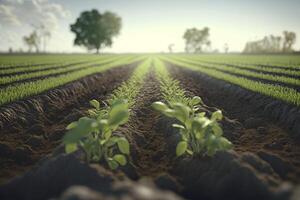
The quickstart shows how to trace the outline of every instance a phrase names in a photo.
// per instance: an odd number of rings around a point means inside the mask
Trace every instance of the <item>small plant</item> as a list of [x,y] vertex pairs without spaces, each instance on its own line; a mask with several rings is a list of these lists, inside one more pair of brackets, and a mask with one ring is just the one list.
[[201,102],[201,98],[196,96],[189,101],[192,106],[185,105],[182,103],[172,102],[168,102],[169,106],[167,104],[160,102],[155,102],[152,104],[153,108],[159,111],[165,115],[172,118],[176,118],[181,124],[173,124],[172,126],[178,129],[181,136],[181,141],[177,144],[176,151],[176,155],[180,156],[186,153],[192,155],[204,155],[213,156],[217,151],[226,150],[232,148],[232,143],[222,136],[223,134],[222,128],[220,126],[217,121],[221,120],[223,117],[222,113],[220,110],[213,112],[210,118],[204,116],[207,114],[204,112],[198,112]]
[[[100,104],[96,99],[89,102],[94,108],[88,111],[90,117],[83,117],[67,126],[68,131],[63,139],[66,153],[70,153],[76,151],[79,146],[85,151],[87,160],[89,162],[94,161],[92,162],[106,161],[108,165],[111,169],[115,169],[119,167],[119,165],[124,166],[127,162],[126,155],[130,155],[129,144],[126,138],[122,136],[113,133],[119,126],[127,122],[129,117],[128,101],[120,100],[114,100],[107,109],[100,109]],[[119,153],[117,153],[119,149]]]

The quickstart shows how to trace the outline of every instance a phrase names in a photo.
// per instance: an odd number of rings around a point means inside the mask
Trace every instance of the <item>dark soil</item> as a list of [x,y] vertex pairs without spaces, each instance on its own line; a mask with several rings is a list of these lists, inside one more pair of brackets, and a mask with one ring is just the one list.
[[96,75],[92,75],[36,96],[31,97],[25,100],[15,102],[0,108],[0,166],[1,170],[0,175],[0,182],[5,182],[9,179],[27,170],[42,157],[52,151],[56,146],[60,144],[60,140],[64,134],[66,125],[82,116],[89,106],[89,100],[94,99],[104,100],[107,95],[129,77],[136,64],[129,66],[115,68]]
[[203,98],[204,102],[212,111],[218,108],[222,110],[225,116],[226,116],[232,120],[227,119],[223,123],[224,133],[234,144],[234,148],[238,153],[247,152],[252,152],[256,154],[262,159],[269,163],[277,174],[284,180],[291,181],[295,183],[300,183],[300,142],[292,136],[291,131],[286,127],[280,127],[277,122],[267,117],[262,112],[263,109],[258,110],[256,106],[244,99],[238,98],[229,93],[227,93],[212,82],[218,82],[218,80],[214,79],[207,80],[202,77],[205,76],[187,69],[180,68],[173,66],[170,70],[173,76],[181,82],[183,87],[188,91]]
[[[0,199],[45,199],[52,198],[63,200],[80,199],[84,200],[97,199],[158,199],[162,200],[181,199],[178,195],[164,190],[170,190],[188,199],[223,200],[254,200],[288,200],[295,191],[294,185],[287,181],[298,183],[299,174],[297,166],[293,162],[299,156],[296,145],[290,143],[292,139],[288,137],[286,132],[261,115],[253,111],[251,105],[239,100],[235,100],[225,93],[221,92],[199,77],[197,73],[174,67],[169,69],[173,76],[180,80],[183,87],[187,90],[189,95],[200,95],[208,106],[207,111],[213,111],[215,106],[222,109],[227,119],[222,123],[226,137],[230,138],[236,146],[234,150],[219,152],[213,157],[175,157],[175,150],[179,137],[178,131],[170,126],[175,121],[162,116],[151,108],[151,104],[155,101],[162,100],[159,83],[152,70],[147,76],[133,107],[129,122],[119,129],[119,134],[124,134],[128,139],[131,145],[131,158],[130,163],[119,171],[113,173],[96,164],[89,165],[80,161],[83,155],[80,151],[66,156],[58,149],[50,156],[41,161],[27,173],[0,188]],[[276,145],[269,149],[264,146],[272,138],[277,141],[280,133],[287,142],[281,149]],[[82,111],[86,109],[89,105],[77,103],[80,107],[77,113],[72,116],[56,112],[58,116],[66,116],[74,119],[67,122],[77,119]],[[22,146],[23,150],[18,150],[18,156],[27,155],[26,151],[30,151],[33,147],[27,144]],[[32,137],[28,144],[39,144],[39,138]],[[41,130],[45,131],[42,135],[50,135],[44,128],[35,127],[31,132]],[[290,157],[284,157],[283,153],[291,146]],[[106,79],[105,88],[117,84]],[[3,151],[9,152],[9,145],[2,145]],[[61,125],[65,123],[64,118],[54,122]],[[124,174],[134,180],[140,180],[137,182],[129,180]],[[66,109],[70,113],[74,113],[74,109]],[[56,125],[50,126],[41,126],[50,129]],[[147,185],[140,183],[147,179]],[[94,98],[85,96],[84,103],[89,98]],[[106,89],[101,88],[101,93]],[[51,144],[47,138],[46,142]]]
[[167,172],[170,166],[170,160],[167,153],[167,141],[164,134],[161,130],[157,130],[156,126],[158,121],[160,118],[160,114],[152,109],[151,104],[156,101],[160,101],[162,100],[159,83],[155,77],[155,73],[151,71],[145,80],[145,83],[141,90],[136,98],[136,103],[132,111],[133,114],[131,115],[130,120],[120,131],[127,136],[130,141],[132,147],[132,151],[133,165],[138,177],[147,176],[152,177],[156,177],[165,172]]

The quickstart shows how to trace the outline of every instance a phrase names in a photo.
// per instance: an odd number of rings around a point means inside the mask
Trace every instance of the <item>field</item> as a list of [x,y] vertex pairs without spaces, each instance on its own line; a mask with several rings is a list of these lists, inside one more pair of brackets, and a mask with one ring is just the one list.
[[[129,192],[149,192],[149,199],[221,199],[289,199],[295,194],[300,178],[300,56],[292,55],[266,55],[202,54],[123,54],[103,55],[0,55],[0,184],[0,198],[47,199],[57,197],[71,185],[85,185],[90,188],[100,188],[104,195],[121,194],[126,187]],[[64,144],[73,150],[75,142],[66,141],[66,133],[76,134],[77,126],[68,125],[82,117],[98,115],[102,108],[112,115],[114,102],[125,99],[129,118],[125,121],[119,120],[119,124],[112,128],[113,133],[129,141],[130,153],[120,149],[127,156],[125,162],[121,155],[114,160],[106,159],[107,163],[91,161],[90,163],[83,162],[85,156],[82,149],[69,154],[65,154]],[[230,148],[224,145],[215,153],[208,144],[206,155],[191,156],[197,152],[189,152],[189,146],[181,152],[177,145],[181,140],[182,129],[188,129],[188,124],[178,125],[183,117],[170,114],[172,107],[176,112],[176,105],[168,105],[169,102],[176,102],[186,106],[179,107],[183,113],[185,108],[195,106],[207,116],[206,120],[213,125],[212,130],[227,138],[233,144]],[[144,176],[154,181],[154,186],[135,182]],[[189,110],[187,116],[191,118],[196,112]],[[87,131],[90,127],[85,124],[81,131]],[[171,108],[166,109],[161,107],[165,103]],[[120,167],[116,170],[110,170],[116,166]],[[84,118],[88,124],[91,119]],[[153,102],[161,102],[155,106]],[[140,188],[135,190],[127,188]]]

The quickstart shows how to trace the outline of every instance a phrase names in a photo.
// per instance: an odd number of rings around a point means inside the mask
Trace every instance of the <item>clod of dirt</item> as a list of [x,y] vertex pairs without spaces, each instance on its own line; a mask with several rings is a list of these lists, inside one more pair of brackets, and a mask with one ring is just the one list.
[[26,144],[34,148],[37,147],[41,146],[43,144],[43,140],[44,140],[42,136],[37,136],[33,135],[27,140]]
[[10,145],[4,142],[0,142],[0,156],[3,157],[10,157],[13,153],[14,149],[13,151],[13,148],[10,147]]
[[161,189],[174,191],[174,192],[178,193],[182,190],[182,186],[179,184],[175,178],[166,173],[164,173],[154,179],[155,184]]
[[279,157],[273,154],[265,152],[266,151],[259,151],[257,154],[260,158],[264,160],[270,164],[276,173],[280,175],[280,177],[284,178],[286,177],[288,172],[291,170],[288,164]]
[[24,145],[20,147],[17,147],[13,155],[13,158],[17,161],[15,162],[22,163],[27,163],[31,161],[31,156],[33,152],[33,151],[30,146],[26,145]]
[[[127,179],[121,181],[112,173],[97,165],[89,165],[80,161],[73,153],[69,155],[60,155],[44,161],[41,165],[34,168],[21,177],[13,179],[11,182],[5,185],[0,188],[0,199],[3,200],[42,200],[51,198],[61,196],[60,200],[71,200],[78,199],[80,200],[125,199],[164,200],[180,200],[181,198],[171,192],[162,191],[156,188],[153,183],[145,184],[131,181]],[[78,187],[71,187],[73,186],[80,186]]]
[[267,129],[264,127],[261,126],[257,128],[257,132],[260,134],[266,134],[267,133]]
[[217,199],[246,200],[261,199],[265,200],[272,199],[288,199],[293,187],[287,183],[282,183],[282,181],[269,164],[261,159],[257,156],[251,153],[238,154],[233,151],[228,151],[226,152],[218,152],[213,158],[204,158],[184,159],[180,162],[178,164],[173,173],[181,178],[184,189],[184,194],[187,198],[194,199]]
[[26,131],[26,134],[34,135],[38,135],[39,136],[44,135],[45,132],[44,129],[43,125],[39,124],[35,124]]
[[281,143],[277,142],[272,142],[274,143],[264,145],[264,147],[269,148],[267,149],[281,150],[283,149],[283,145]]
[[253,117],[246,119],[244,123],[245,128],[249,129],[252,128],[256,128],[263,125],[264,123],[264,121],[262,119],[258,118],[251,118]]
[[104,198],[101,193],[99,193],[88,188],[89,187],[81,186],[73,186],[71,187],[65,191],[59,199],[60,200],[97,200],[104,199]]

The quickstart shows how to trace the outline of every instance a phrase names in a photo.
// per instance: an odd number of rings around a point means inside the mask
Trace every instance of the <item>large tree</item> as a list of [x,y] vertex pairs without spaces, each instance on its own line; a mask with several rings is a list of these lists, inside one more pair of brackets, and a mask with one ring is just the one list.
[[202,52],[205,46],[208,47],[210,47],[211,41],[210,43],[209,36],[209,29],[210,28],[206,27],[201,30],[200,30],[196,28],[187,29],[184,34],[183,37],[185,41],[185,51],[188,53],[198,53]]
[[82,12],[81,14],[77,19],[75,23],[71,25],[71,31],[75,33],[76,37],[74,41],[74,45],[85,46],[89,50],[96,49],[97,53],[99,52],[99,49],[112,45],[112,38],[118,35],[120,31],[121,27],[121,18],[114,13],[106,11],[102,14],[97,11],[98,10],[92,9],[94,10]]

